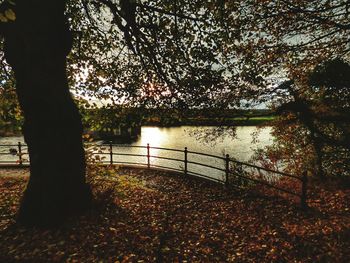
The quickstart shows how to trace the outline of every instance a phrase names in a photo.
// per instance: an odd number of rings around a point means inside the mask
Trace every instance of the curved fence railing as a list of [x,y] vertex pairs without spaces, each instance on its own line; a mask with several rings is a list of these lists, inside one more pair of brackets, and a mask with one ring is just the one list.
[[[116,165],[136,165],[148,168],[160,168],[183,173],[185,175],[190,175],[225,184],[228,186],[232,185],[239,186],[250,184],[258,184],[263,185],[299,198],[302,206],[306,208],[307,177],[305,172],[300,176],[293,175],[278,171],[269,169],[252,164],[238,161],[232,158],[227,153],[224,157],[200,152],[190,151],[185,146],[184,150],[160,147],[142,146],[123,145],[115,144],[109,144],[86,144],[85,147],[87,152],[91,159],[103,164]],[[0,145],[0,165],[28,166],[30,164],[27,145],[20,143],[12,144]],[[295,191],[287,189],[275,184],[281,178],[290,178],[299,182],[300,187]]]

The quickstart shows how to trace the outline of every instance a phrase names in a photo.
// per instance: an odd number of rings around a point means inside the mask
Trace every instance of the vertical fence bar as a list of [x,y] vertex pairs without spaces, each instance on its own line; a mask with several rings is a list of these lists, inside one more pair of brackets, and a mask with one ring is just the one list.
[[18,156],[19,160],[17,161],[19,161],[19,165],[22,165],[23,164],[22,155],[22,146],[21,142],[18,142]]
[[229,154],[226,154],[225,163],[225,185],[228,186],[229,184],[229,163],[230,159],[229,158]]
[[184,174],[187,175],[188,171],[188,166],[187,168],[188,162],[188,152],[187,147],[185,147],[184,154]]
[[148,142],[147,145],[147,167],[150,168],[150,146]]
[[110,165],[113,165],[113,151],[112,142],[110,142],[109,145],[110,159]]
[[308,208],[307,207],[307,182],[308,180],[307,175],[307,171],[304,171],[302,175],[302,191],[300,200],[301,204],[301,207],[304,209]]

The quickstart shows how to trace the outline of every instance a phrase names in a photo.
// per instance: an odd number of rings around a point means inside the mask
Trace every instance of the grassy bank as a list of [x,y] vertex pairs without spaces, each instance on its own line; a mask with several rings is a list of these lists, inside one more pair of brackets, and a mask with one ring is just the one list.
[[15,215],[21,195],[27,180],[25,176],[16,178],[16,170],[0,170],[0,174],[8,175],[0,177],[0,241],[0,262],[182,262],[346,262],[350,257],[350,191],[348,186],[339,189],[337,182],[322,184],[318,181],[313,182],[309,194],[309,212],[301,211],[296,204],[274,196],[269,197],[251,192],[227,191],[221,186],[189,178],[184,178],[177,175],[153,171],[125,169],[116,171],[117,178],[97,177],[92,182],[95,198],[94,206],[88,214],[65,223],[62,227],[52,230],[30,229],[23,228],[15,224]]

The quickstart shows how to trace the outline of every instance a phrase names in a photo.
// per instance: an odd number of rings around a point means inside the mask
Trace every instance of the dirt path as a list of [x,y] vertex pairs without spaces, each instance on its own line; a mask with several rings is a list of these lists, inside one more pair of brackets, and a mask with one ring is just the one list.
[[18,168],[0,168],[0,177],[25,177],[29,176],[29,168],[22,168],[24,169]]
[[295,205],[285,200],[272,196],[263,198],[257,194],[225,190],[222,186],[178,175],[147,170],[127,169],[118,169],[113,176],[100,176],[92,182],[95,198],[94,206],[89,213],[78,218],[73,218],[57,229],[27,229],[15,224],[15,215],[18,208],[20,197],[25,186],[27,171],[0,170],[0,207],[0,262],[347,262],[350,257],[350,191],[348,187],[334,189],[316,185],[310,189],[309,210],[305,212]]

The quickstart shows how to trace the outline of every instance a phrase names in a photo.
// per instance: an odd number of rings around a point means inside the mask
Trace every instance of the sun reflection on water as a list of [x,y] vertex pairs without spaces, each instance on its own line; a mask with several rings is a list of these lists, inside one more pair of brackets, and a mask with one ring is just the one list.
[[161,130],[157,127],[147,127],[143,128],[142,134],[140,142],[141,145],[147,145],[147,143],[154,147],[161,147],[164,142],[165,138],[166,138]]

